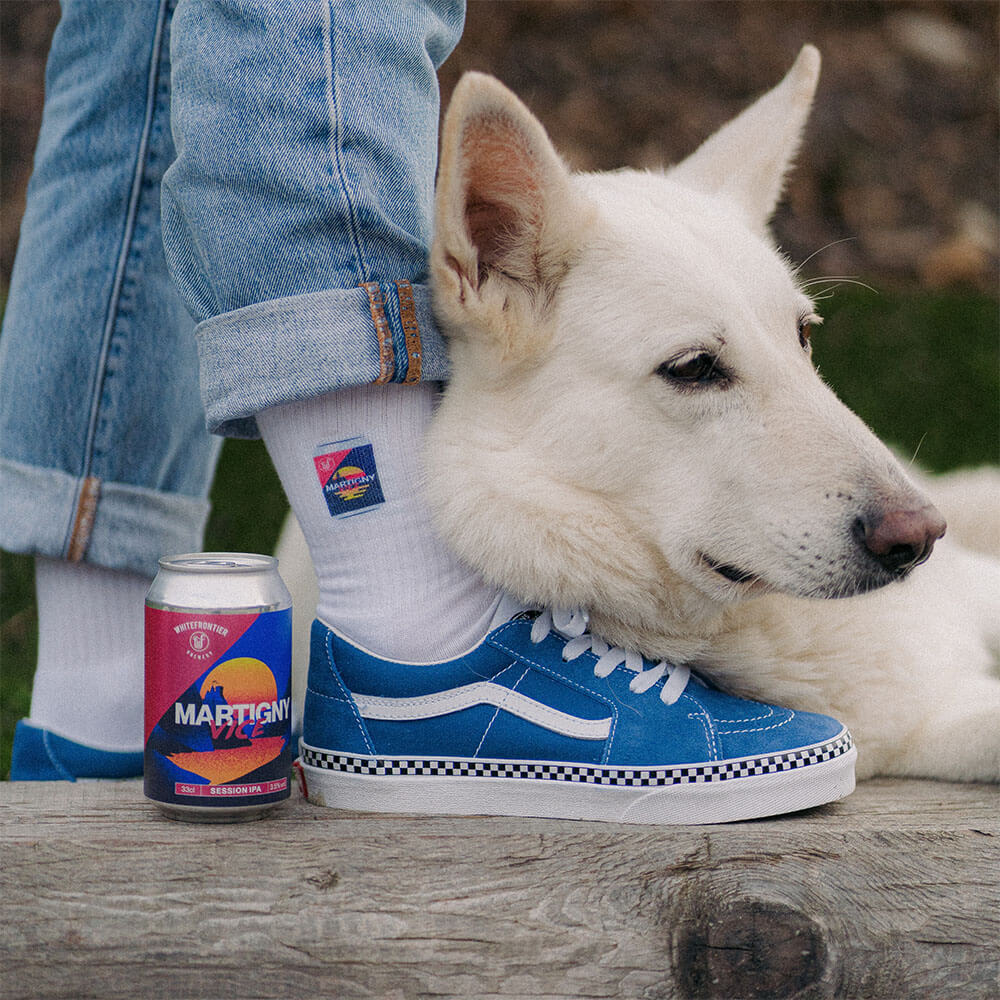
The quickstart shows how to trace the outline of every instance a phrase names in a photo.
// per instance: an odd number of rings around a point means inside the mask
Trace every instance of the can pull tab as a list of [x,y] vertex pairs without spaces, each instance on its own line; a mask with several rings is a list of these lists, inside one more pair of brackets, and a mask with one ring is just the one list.
[[273,556],[246,553],[224,552],[204,552],[164,557],[159,560],[159,564],[162,569],[174,571],[204,572],[247,571],[253,572],[268,571],[276,568],[277,563]]

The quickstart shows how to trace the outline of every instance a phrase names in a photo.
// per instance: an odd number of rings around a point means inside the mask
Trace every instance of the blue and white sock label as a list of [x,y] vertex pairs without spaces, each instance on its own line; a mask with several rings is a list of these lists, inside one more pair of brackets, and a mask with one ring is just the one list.
[[385,499],[379,479],[371,443],[361,438],[353,438],[342,441],[325,443],[317,447],[314,454],[314,462],[319,479],[331,516],[342,517],[354,515],[384,503]]

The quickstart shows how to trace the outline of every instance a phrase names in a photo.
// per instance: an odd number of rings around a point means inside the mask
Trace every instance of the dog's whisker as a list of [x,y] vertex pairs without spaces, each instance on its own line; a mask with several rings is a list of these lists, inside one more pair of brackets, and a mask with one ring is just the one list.
[[797,274],[815,257],[831,247],[844,243],[856,240],[856,237],[848,237],[832,241],[821,247],[812,253],[796,266],[793,273]]
[[800,284],[803,289],[808,289],[818,285],[829,284],[847,284],[856,285],[869,290],[876,294],[880,294],[877,289],[870,285],[857,279],[847,276],[824,276],[811,279]]
[[909,461],[911,467],[915,466],[917,455],[927,436],[927,432],[924,432],[917,444]]

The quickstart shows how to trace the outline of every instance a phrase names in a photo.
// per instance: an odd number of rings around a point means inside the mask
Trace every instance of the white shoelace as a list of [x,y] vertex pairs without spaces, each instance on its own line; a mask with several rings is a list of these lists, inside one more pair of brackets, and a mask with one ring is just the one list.
[[564,661],[570,661],[589,649],[599,657],[593,671],[598,678],[607,677],[617,666],[622,665],[636,674],[628,686],[633,693],[643,694],[666,675],[667,679],[660,693],[661,700],[668,705],[674,704],[686,688],[691,673],[687,666],[675,666],[662,661],[648,669],[644,669],[644,659],[638,652],[613,646],[589,632],[586,612],[579,610],[564,611],[558,610],[545,610],[534,620],[530,636],[532,643],[540,643],[552,630],[567,640],[562,656]]

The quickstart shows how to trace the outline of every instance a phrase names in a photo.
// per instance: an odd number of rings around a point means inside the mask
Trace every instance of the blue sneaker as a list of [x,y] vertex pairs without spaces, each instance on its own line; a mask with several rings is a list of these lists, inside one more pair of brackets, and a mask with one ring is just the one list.
[[299,772],[307,798],[315,804],[365,811],[538,816],[640,823],[718,823],[791,812],[837,800],[853,791],[856,751],[846,727],[831,718],[748,701],[722,693],[682,668],[653,662],[609,645],[587,632],[583,614],[522,613],[494,628],[468,654],[441,663],[409,664],[383,660],[355,646],[319,621],[314,623]]
[[107,751],[92,748],[57,735],[50,731],[33,725],[26,720],[19,720],[16,726],[13,744],[10,781],[75,781],[79,778],[125,778],[138,777],[143,774],[143,753]]

